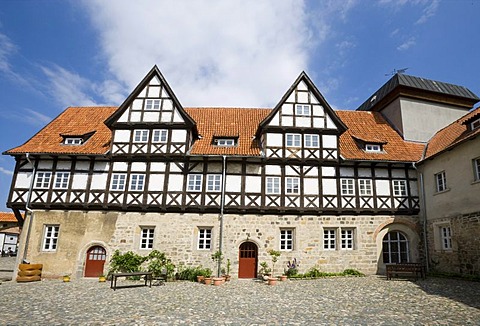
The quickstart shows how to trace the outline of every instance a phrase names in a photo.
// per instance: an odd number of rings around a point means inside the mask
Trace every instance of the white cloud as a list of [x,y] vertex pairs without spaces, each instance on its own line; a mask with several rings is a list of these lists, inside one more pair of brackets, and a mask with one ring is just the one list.
[[432,0],[430,4],[427,5],[427,7],[425,7],[423,11],[423,15],[417,20],[416,24],[422,24],[426,22],[427,20],[435,15],[438,9],[439,5],[439,0]]
[[5,169],[6,168],[0,167],[0,173],[7,174],[5,175],[11,176],[13,175],[13,171]]
[[150,69],[153,65],[157,64],[183,105],[208,106],[269,106],[276,103],[302,70],[307,70],[308,50],[313,44],[311,25],[307,26],[307,15],[304,3],[300,1],[164,1],[150,0],[141,2],[86,0],[84,3],[98,32],[102,50],[111,75],[117,80],[118,89],[112,95],[102,93],[104,97],[118,98],[121,93],[121,83],[127,84],[130,92]]
[[17,50],[17,46],[4,34],[0,33],[0,71],[4,72],[5,73],[10,73],[11,71],[11,65],[9,61],[11,55],[13,55]]
[[397,50],[402,51],[408,50],[408,49],[416,44],[416,40],[415,37],[411,37],[397,47]]

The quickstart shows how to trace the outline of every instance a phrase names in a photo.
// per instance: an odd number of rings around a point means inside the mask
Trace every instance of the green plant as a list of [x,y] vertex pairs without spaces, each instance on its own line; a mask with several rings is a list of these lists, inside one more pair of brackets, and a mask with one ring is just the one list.
[[200,274],[206,277],[206,278],[210,278],[212,274],[212,270],[209,268],[205,268],[202,270],[202,274]]
[[268,266],[267,262],[261,262],[260,265],[261,269],[260,267],[259,274],[263,275],[268,274],[270,274],[271,270]]
[[274,276],[274,268],[275,264],[278,260],[279,256],[281,255],[280,251],[276,251],[272,249],[267,252],[270,254],[272,261],[272,276]]
[[217,277],[221,276],[219,275],[221,270],[221,264],[223,259],[223,255],[221,251],[219,250],[212,254],[211,257],[214,262],[215,262],[215,266],[217,270]]
[[366,275],[357,270],[353,269],[346,269],[343,271],[343,275],[348,276],[346,275],[355,276],[364,276]]
[[147,257],[148,264],[147,266],[147,270],[152,272],[154,277],[158,277],[162,275],[166,275],[168,280],[174,278],[175,265],[171,261],[171,260],[166,257],[166,254],[157,250],[152,250]]
[[287,264],[287,268],[284,272],[284,273],[286,276],[291,277],[297,274],[298,274],[298,272],[299,262],[294,258],[291,263],[289,260]]
[[177,279],[182,280],[187,280],[195,282],[197,280],[197,276],[202,275],[203,275],[203,270],[201,266],[193,267],[186,267],[185,268],[183,264],[180,264],[178,269],[177,278]]
[[142,263],[143,263],[148,259],[131,251],[121,254],[119,250],[116,250],[112,256],[110,260],[110,266],[108,274],[120,272],[136,272],[140,271]]
[[229,275],[230,275],[230,271],[231,265],[230,259],[227,259],[226,270],[226,274]]

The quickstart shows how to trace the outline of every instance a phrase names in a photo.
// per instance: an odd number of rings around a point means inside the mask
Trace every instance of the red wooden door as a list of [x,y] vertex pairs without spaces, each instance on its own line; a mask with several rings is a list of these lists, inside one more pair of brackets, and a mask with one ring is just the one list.
[[85,270],[85,277],[97,277],[105,273],[103,271],[106,258],[106,252],[104,248],[100,246],[94,246],[89,249],[87,253],[86,263]]
[[257,278],[257,261],[258,249],[255,243],[251,242],[245,242],[240,245],[239,252],[239,265],[238,278]]

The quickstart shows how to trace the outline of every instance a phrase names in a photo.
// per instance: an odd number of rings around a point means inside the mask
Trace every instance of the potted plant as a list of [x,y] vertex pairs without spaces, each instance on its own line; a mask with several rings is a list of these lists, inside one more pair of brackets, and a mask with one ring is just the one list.
[[66,274],[64,275],[63,276],[63,282],[70,282],[70,274]]
[[99,277],[99,282],[106,282],[106,276],[104,274],[100,274]]
[[225,280],[226,281],[230,281],[231,276],[230,273],[231,264],[230,259],[227,259],[226,268],[226,272],[224,268],[223,272]]
[[286,270],[284,270],[284,275],[282,275],[282,277],[285,276],[285,280],[287,277],[289,278],[293,276],[298,274],[298,272],[299,262],[298,262],[295,257],[292,261],[293,262],[288,261]]
[[272,274],[270,278],[268,278],[268,284],[271,285],[275,285],[277,280],[276,276],[275,278],[274,275],[274,268],[275,264],[278,260],[278,258],[281,254],[280,252],[272,249],[267,252],[270,254],[272,261]]
[[259,272],[260,278],[264,280],[264,281],[268,281],[268,279],[271,275],[271,270],[268,266],[267,262],[261,262],[260,264],[260,268]]
[[203,270],[204,280],[205,285],[210,285],[212,281],[211,274],[212,276],[212,270],[208,268],[206,268]]

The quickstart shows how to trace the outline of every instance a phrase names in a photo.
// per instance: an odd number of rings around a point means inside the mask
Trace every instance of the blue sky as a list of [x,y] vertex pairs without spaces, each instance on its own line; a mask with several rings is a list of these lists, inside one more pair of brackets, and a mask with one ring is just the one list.
[[[480,96],[480,49],[478,33],[480,29],[480,1],[476,0],[382,0],[376,1],[356,0],[308,1],[293,0],[249,1],[107,1],[1,0],[0,5],[0,152],[22,144],[68,106],[119,105],[154,64],[158,65],[183,106],[271,107],[276,104],[301,71],[305,70],[331,105],[337,109],[355,109],[385,82],[395,69],[408,68],[407,74],[465,86]],[[7,211],[6,202],[14,167],[14,158],[0,155],[0,211]]]

